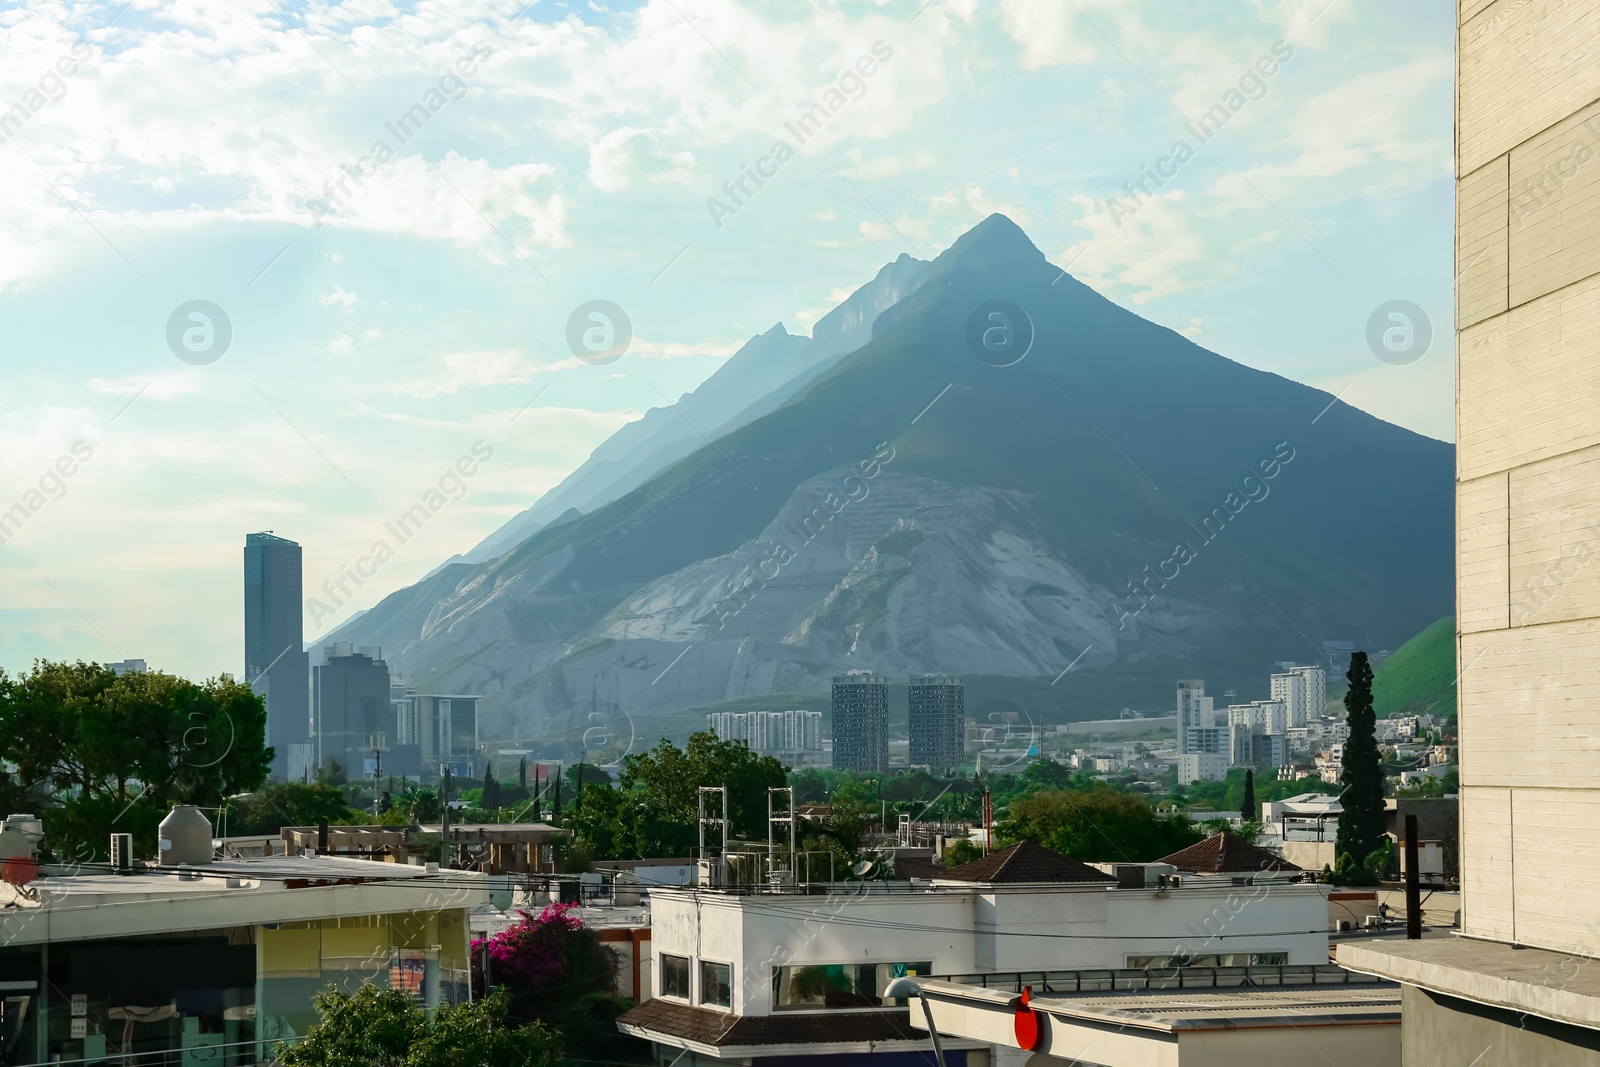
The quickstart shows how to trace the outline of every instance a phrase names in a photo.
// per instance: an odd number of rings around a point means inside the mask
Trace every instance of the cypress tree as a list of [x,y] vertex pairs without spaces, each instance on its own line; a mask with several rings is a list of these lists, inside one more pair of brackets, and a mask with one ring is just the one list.
[[1247,769],[1244,784],[1243,798],[1240,811],[1243,820],[1247,822],[1259,820],[1259,811],[1257,806],[1253,776],[1253,770]]
[[1375,715],[1372,692],[1373,674],[1366,653],[1353,653],[1346,677],[1350,686],[1344,699],[1349,735],[1344,745],[1341,775],[1341,813],[1336,840],[1336,855],[1341,866],[1346,855],[1356,868],[1360,868],[1368,856],[1382,844],[1385,834],[1384,779],[1381,758],[1375,737]]

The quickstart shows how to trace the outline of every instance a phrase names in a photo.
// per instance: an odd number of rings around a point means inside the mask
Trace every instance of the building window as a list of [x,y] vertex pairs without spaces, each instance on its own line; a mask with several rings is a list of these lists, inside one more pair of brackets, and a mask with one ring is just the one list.
[[691,998],[690,985],[690,960],[685,957],[663,954],[661,958],[662,963],[661,980],[661,995],[687,1000]]
[[1127,968],[1135,969],[1171,970],[1175,969],[1198,968],[1266,966],[1280,966],[1288,964],[1288,954],[1284,952],[1239,952],[1233,953],[1187,955],[1131,955],[1127,957]]
[[932,962],[923,961],[910,963],[816,964],[773,967],[773,1003],[777,1010],[795,1010],[875,1008],[884,1006],[883,992],[895,978],[931,974]]
[[731,986],[731,965],[726,963],[718,963],[702,960],[700,964],[700,1003],[727,1008],[731,1008],[732,991]]

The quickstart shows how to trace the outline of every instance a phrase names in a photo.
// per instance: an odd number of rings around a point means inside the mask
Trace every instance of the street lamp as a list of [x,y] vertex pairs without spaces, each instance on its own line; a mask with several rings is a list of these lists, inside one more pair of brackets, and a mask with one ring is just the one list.
[[935,1026],[928,1000],[920,985],[908,977],[900,977],[892,981],[886,989],[884,995],[892,999],[907,999],[914,997],[920,1000],[933,1046],[938,1067],[946,1067],[938,1032]]

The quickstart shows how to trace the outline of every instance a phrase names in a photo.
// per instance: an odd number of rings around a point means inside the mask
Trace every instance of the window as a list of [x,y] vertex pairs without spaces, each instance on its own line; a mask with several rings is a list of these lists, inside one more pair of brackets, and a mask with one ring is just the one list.
[[690,960],[685,957],[663,954],[661,958],[661,969],[660,995],[688,1000],[691,996],[690,989]]
[[1279,966],[1287,964],[1287,952],[1240,952],[1236,953],[1204,954],[1190,956],[1180,955],[1131,955],[1127,957],[1127,966],[1131,969],[1146,969],[1169,970],[1176,968],[1200,968],[1266,966]]
[[928,975],[933,971],[931,961],[908,963],[817,964],[775,967],[772,974],[774,1007],[779,1010],[871,1008],[883,1006],[883,993],[891,981],[898,977]]
[[700,964],[700,1003],[731,1008],[731,964],[719,963],[702,960]]

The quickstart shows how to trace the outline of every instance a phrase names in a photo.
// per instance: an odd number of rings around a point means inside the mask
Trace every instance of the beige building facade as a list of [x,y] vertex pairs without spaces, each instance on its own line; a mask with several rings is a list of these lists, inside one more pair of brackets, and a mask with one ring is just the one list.
[[1600,942],[1600,582],[1600,0],[1460,0],[1458,12],[1457,159],[1458,640],[1463,934],[1473,941],[1379,943],[1340,951],[1341,963],[1405,980],[1406,1064],[1600,1064],[1600,985],[1591,980]]

